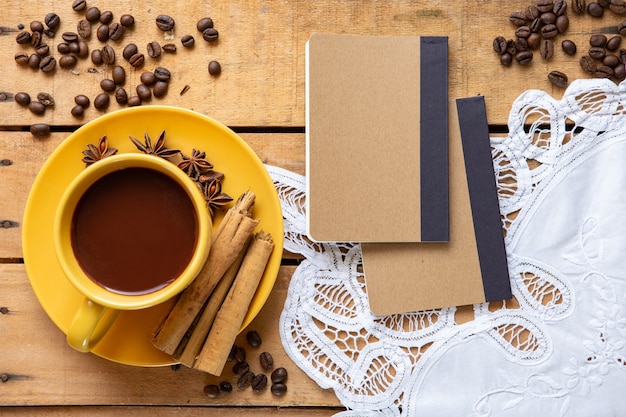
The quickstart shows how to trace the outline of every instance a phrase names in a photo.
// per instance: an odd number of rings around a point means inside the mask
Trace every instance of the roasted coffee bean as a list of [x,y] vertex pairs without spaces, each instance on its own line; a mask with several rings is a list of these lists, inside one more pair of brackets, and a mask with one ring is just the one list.
[[579,15],[584,13],[586,10],[586,1],[584,0],[571,0],[571,5],[574,12]]
[[612,68],[605,65],[602,65],[598,66],[596,71],[593,75],[598,78],[609,78],[613,76],[614,72]]
[[286,382],[288,378],[288,374],[287,370],[283,367],[280,367],[276,369],[271,373],[271,379],[273,383],[282,383]]
[[514,55],[518,52],[515,45],[515,41],[511,39],[510,38],[507,42],[507,52],[513,55]]
[[114,81],[110,79],[104,79],[100,81],[100,86],[103,91],[108,92],[112,92],[115,90],[116,86]]
[[553,10],[553,0],[538,0],[537,2],[537,6],[538,10],[542,13],[549,12]]
[[93,64],[98,65],[104,64],[103,63],[102,51],[98,49],[94,49],[96,50],[92,50],[91,55],[91,59]]
[[605,46],[606,49],[613,52],[616,51],[620,48],[622,40],[621,36],[612,36],[607,42]]
[[164,97],[167,93],[169,86],[168,82],[164,81],[156,81],[153,87],[153,93],[154,97],[159,98],[160,98]]
[[57,51],[62,54],[66,54],[70,53],[70,48],[69,44],[65,42],[60,42],[62,43],[57,44]]
[[85,17],[89,22],[94,23],[98,21],[99,21],[101,13],[99,9],[100,8],[95,7],[90,7],[86,10],[85,14]]
[[517,26],[521,26],[527,24],[527,18],[524,12],[514,12],[510,14],[509,18],[510,22]]
[[235,356],[237,347],[238,346],[234,345],[231,348],[231,349],[227,358],[227,362],[231,362],[235,360]]
[[76,53],[78,57],[82,58],[86,58],[89,54],[89,48],[87,42],[81,40],[81,41],[78,42],[78,52]]
[[94,102],[94,107],[98,110],[104,110],[109,107],[110,102],[110,98],[108,94],[104,93],[100,93],[95,97]]
[[223,381],[219,383],[219,388],[221,392],[232,392],[232,385],[230,382],[226,381]]
[[209,28],[202,32],[202,36],[204,40],[208,42],[212,42],[216,41],[219,37],[219,34],[217,30],[213,28]]
[[527,19],[527,20],[531,21],[538,17],[539,17],[540,13],[536,6],[534,5],[530,5],[526,8],[525,13],[525,15]]
[[165,68],[161,67],[157,67],[154,71],[154,74],[157,80],[163,81],[167,81],[171,78],[171,74],[170,71]]
[[556,22],[557,16],[551,11],[549,12],[545,12],[540,15],[540,19],[543,24],[552,24]]
[[74,0],[72,6],[73,10],[76,11],[82,11],[86,9],[87,4],[86,0]]
[[118,104],[123,105],[127,103],[128,101],[128,96],[126,90],[122,87],[118,87],[115,91],[115,99]]
[[565,33],[569,26],[569,18],[565,15],[560,15],[562,16],[558,16],[556,21],[555,24],[559,33]]
[[256,392],[260,392],[264,390],[266,388],[268,379],[266,375],[262,374],[259,374],[255,375],[251,383],[251,385],[252,389]]
[[246,337],[247,342],[253,347],[257,347],[261,345],[262,341],[262,340],[258,332],[254,330],[250,330],[252,331],[247,332]]
[[142,101],[149,101],[152,97],[152,93],[149,87],[143,84],[139,84],[136,88],[137,95],[140,97]]
[[175,24],[175,23],[174,19],[170,16],[166,15],[159,15],[156,19],[156,24],[159,29],[163,31],[170,31],[174,28]]
[[43,33],[44,29],[44,24],[40,21],[31,21],[29,26],[32,33],[33,32],[39,32]]
[[43,33],[50,38],[54,37],[56,32],[55,31],[55,30],[48,28],[46,28]]
[[32,36],[30,32],[26,31],[21,31],[23,32],[19,32],[16,36],[16,42],[19,44],[26,45],[24,44],[29,44],[31,41]]
[[209,28],[213,28],[214,24],[213,20],[209,17],[205,17],[205,18],[200,19],[197,23],[196,27],[199,32],[203,32],[207,29]]
[[[209,62],[208,67],[208,72],[212,75],[216,76],[220,74],[221,74],[221,66],[219,62],[214,60]],[[519,39],[523,41],[525,40],[521,39]]]
[[76,104],[71,110],[72,117],[73,116],[78,118],[83,116],[85,111],[85,109],[83,106]]
[[[156,81],[156,77],[155,76],[152,72],[146,71],[140,75],[140,81],[144,84],[149,86],[153,85]],[[233,349],[235,348],[234,346]]]
[[626,68],[624,65],[620,64],[621,65],[617,65],[614,69],[614,78],[619,81],[626,79]]
[[38,123],[30,126],[30,132],[33,136],[40,137],[45,137],[49,135],[50,133],[50,127],[48,124],[42,123]]
[[[526,39],[524,38],[517,38],[515,41],[515,46],[517,51],[525,51],[530,48],[528,48],[528,43]],[[211,73],[212,68],[210,64],[209,67],[209,73]],[[221,73],[221,68],[220,68],[218,73],[212,74],[213,75],[218,75],[220,71]],[[212,69],[215,71],[215,68]]]
[[56,67],[56,59],[49,55],[47,56],[42,58],[40,64],[39,62],[39,67],[42,72],[46,73],[50,73],[54,71]]
[[19,52],[15,54],[15,60],[18,64],[23,65],[29,64],[28,63],[28,54],[27,54],[23,52]]
[[609,5],[609,9],[614,13],[619,15],[623,15],[626,11],[626,2],[623,1],[625,0],[611,0]]
[[42,115],[45,113],[46,107],[44,104],[38,101],[31,101],[28,105],[28,109],[34,114],[38,115]]
[[111,23],[109,26],[109,39],[116,41],[120,40],[123,36],[125,32],[125,28],[119,23]]
[[59,29],[58,28],[60,24],[60,17],[55,13],[48,13],[45,17],[44,21],[48,28],[49,28],[53,30]]
[[100,24],[97,29],[96,34],[98,39],[102,42],[106,42],[109,38],[109,26],[105,24]]
[[42,40],[42,33],[40,32],[33,32],[31,36],[30,42],[31,46],[36,47],[40,45]]
[[553,84],[557,86],[557,87],[564,88],[566,87],[568,83],[568,79],[567,75],[559,71],[551,71],[548,75],[548,80]]
[[82,94],[74,97],[74,102],[78,105],[82,106],[84,108],[88,108],[90,104],[90,100],[86,95],[82,95]]
[[531,33],[531,34],[527,39],[527,43],[529,48],[532,49],[536,49],[540,44],[542,38],[540,37],[542,36],[537,33]]
[[73,55],[65,55],[59,58],[59,65],[60,67],[65,69],[72,68],[76,65],[77,61],[77,58]]
[[102,58],[104,63],[110,65],[114,64],[115,62],[115,50],[109,45],[105,45],[102,49]]
[[46,44],[40,44],[35,50],[36,54],[42,57],[49,55],[50,51],[50,49],[48,45]]
[[607,8],[608,8],[611,2],[611,0],[597,0],[598,4],[602,7],[606,9]]
[[165,52],[170,53],[175,53],[177,50],[177,48],[175,44],[173,43],[167,43],[162,46],[162,50]]
[[507,52],[504,54],[500,55],[500,60],[501,64],[505,66],[509,66],[511,65],[513,60],[513,56],[509,53]]
[[131,27],[134,25],[135,21],[133,16],[129,14],[125,14],[120,17],[120,24],[126,28]]
[[133,96],[129,98],[128,97],[127,105],[130,107],[140,106],[142,103],[141,99],[137,96]]
[[493,48],[495,52],[499,55],[501,55],[507,52],[507,43],[506,39],[502,36],[499,36],[494,39],[493,44]]
[[515,58],[518,63],[522,65],[527,65],[531,62],[533,57],[533,53],[529,50],[525,51],[518,52],[515,56]]
[[596,2],[590,2],[587,6],[587,13],[593,17],[600,18],[603,16],[604,12],[604,8]]
[[35,53],[34,53],[30,55],[28,59],[28,66],[33,69],[39,69],[39,66],[41,62],[42,57]]
[[69,45],[69,49],[71,53],[75,53],[75,54],[79,53],[80,49],[79,43],[77,42],[72,42],[67,45]]
[[612,68],[614,68],[620,63],[619,59],[616,55],[612,54],[606,54],[602,61],[602,64],[608,66]]
[[238,362],[245,362],[246,360],[246,351],[243,347],[237,346],[236,345],[235,354],[235,360]]
[[25,92],[19,92],[14,95],[14,99],[16,103],[22,106],[27,106],[31,102],[31,98],[29,94]]
[[204,393],[207,397],[212,399],[218,397],[220,390],[218,386],[213,384],[209,384],[204,387],[203,391]]
[[531,32],[530,27],[525,25],[521,26],[519,26],[515,32],[515,35],[518,37],[523,38],[527,38],[530,36]]
[[152,58],[158,58],[161,54],[161,48],[160,44],[156,41],[152,41],[147,44],[147,51],[148,55]]
[[594,47],[604,47],[607,42],[607,38],[605,35],[601,34],[595,34],[597,35],[592,35],[589,40],[590,45]]
[[195,40],[193,36],[191,35],[184,35],[181,39],[181,44],[185,47],[189,48],[194,46],[195,42]]
[[138,68],[144,65],[145,59],[145,58],[144,54],[140,53],[136,53],[130,57],[129,62],[133,68]]
[[562,49],[566,54],[572,56],[576,54],[577,48],[576,44],[573,41],[569,40],[565,40],[561,42]]
[[127,60],[128,61],[134,55],[138,53],[138,49],[136,45],[137,44],[131,43],[124,47],[122,54],[123,58]]
[[91,36],[92,31],[91,24],[88,20],[84,19],[82,19],[78,22],[77,27],[77,35],[84,39],[89,39]]
[[626,49],[622,48],[622,50],[621,48],[618,54],[618,57],[620,61],[620,63],[625,64],[626,62]]
[[273,359],[272,355],[268,352],[262,352],[259,357],[261,367],[266,370],[272,369],[273,365]]
[[248,363],[244,361],[240,362],[236,362],[232,369],[233,373],[237,375],[242,375],[247,372],[248,372],[250,368]]
[[98,19],[101,24],[104,24],[109,25],[113,20],[113,13],[110,11],[105,11],[101,13],[99,19]]
[[589,49],[588,54],[590,56],[595,59],[599,60],[603,59],[606,53],[605,48],[601,47],[594,46]]
[[78,41],[78,34],[74,32],[65,32],[62,34],[62,38],[65,42],[69,43]]
[[532,33],[538,33],[540,32],[543,25],[543,24],[540,19],[541,18],[537,18],[532,21],[531,22],[529,26]]
[[592,57],[588,56],[589,55],[585,55],[580,58],[580,65],[584,72],[588,74],[593,74],[595,73],[597,69],[597,65]]
[[626,20],[625,20],[621,22],[620,22],[617,27],[617,30],[620,35],[626,36]]
[[124,85],[126,78],[126,72],[124,68],[124,67],[117,65],[112,70],[112,78],[115,83],[115,84],[119,86]]
[[566,11],[567,7],[567,1],[565,0],[555,0],[554,2],[552,11],[558,16],[564,15]]
[[287,387],[285,384],[281,383],[273,383],[271,387],[271,391],[273,395],[278,396],[283,396],[287,391]]
[[540,49],[540,53],[543,59],[548,60],[552,58],[554,53],[554,44],[552,40],[550,39],[545,39],[541,42]]
[[559,33],[558,30],[557,26],[553,24],[549,24],[544,26],[541,28],[541,35],[546,39],[550,39],[554,37]]
[[254,373],[250,371],[247,371],[238,378],[237,384],[238,388],[245,388],[251,385],[253,380],[255,377]]

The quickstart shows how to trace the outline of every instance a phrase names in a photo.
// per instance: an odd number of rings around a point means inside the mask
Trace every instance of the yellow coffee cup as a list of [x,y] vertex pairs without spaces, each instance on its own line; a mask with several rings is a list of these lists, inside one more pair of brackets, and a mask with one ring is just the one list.
[[187,287],[200,271],[207,259],[211,241],[211,220],[204,196],[197,184],[173,163],[157,156],[137,153],[126,153],[107,157],[85,168],[70,184],[60,199],[54,219],[54,242],[57,258],[67,278],[85,298],[75,314],[67,334],[67,341],[73,348],[88,353],[108,331],[120,311],[148,308],[169,300]]

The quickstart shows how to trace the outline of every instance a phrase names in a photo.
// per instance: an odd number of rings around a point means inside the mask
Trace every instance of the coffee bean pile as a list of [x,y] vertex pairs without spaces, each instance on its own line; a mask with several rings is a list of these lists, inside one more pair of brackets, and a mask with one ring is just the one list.
[[[259,393],[265,391],[269,383],[271,382],[270,392],[275,396],[282,396],[286,394],[287,390],[286,382],[288,378],[288,371],[283,367],[278,367],[274,369],[274,361],[272,355],[266,351],[261,352],[258,357],[260,367],[262,371],[258,373],[253,372],[253,365],[248,361],[246,349],[241,346],[235,345],[232,348],[228,358],[228,362],[234,362],[232,369],[233,378],[238,389],[243,389],[250,388],[254,391]],[[217,384],[209,384],[204,387],[203,392],[209,398],[216,398],[222,393],[230,393],[233,389],[233,384],[225,380]],[[246,335],[246,339],[250,347],[257,348],[261,346],[262,340],[258,332],[251,330]],[[269,379],[266,373],[272,370]]]
[[[131,68],[140,69],[147,63],[146,54],[134,43],[127,44],[120,50],[116,50],[117,45],[122,42],[126,31],[135,28],[135,18],[129,14],[123,14],[116,20],[113,12],[108,10],[102,11],[96,6],[89,6],[86,0],[73,0],[72,9],[80,15],[75,31],[65,31],[60,35],[63,41],[57,44],[58,60],[46,41],[55,37],[61,26],[61,19],[55,12],[48,13],[42,21],[32,21],[27,29],[23,24],[18,25],[20,31],[16,36],[16,43],[23,47],[15,56],[15,60],[18,64],[53,75],[59,68],[78,74],[74,69],[80,60],[90,59],[94,66],[86,71],[94,73],[98,71],[96,67],[105,66],[105,70],[110,70],[111,77],[101,81],[100,86],[103,91],[93,98],[93,107],[100,111],[105,111],[109,106],[113,97],[120,106],[137,106],[149,101],[154,97],[161,98],[167,94],[171,72],[162,66],[141,74],[141,83],[132,91],[127,91],[124,86],[126,81],[126,70],[118,58],[119,53]],[[164,32],[166,43],[162,44],[154,40],[147,43],[145,49],[148,58],[157,59],[163,54],[176,54],[177,48],[173,31],[176,24],[174,19],[170,16],[162,14],[155,18],[156,27]],[[196,28],[206,42],[218,41],[219,33],[210,17],[203,17],[196,23]],[[40,100],[31,102],[28,92],[19,92],[14,95],[21,98],[18,104],[28,107],[34,114],[43,115],[47,107],[55,105],[44,103]],[[82,118],[91,101],[82,94],[70,112],[76,118]],[[220,76],[221,66],[218,61],[210,60],[206,71],[212,76]],[[193,48],[195,44],[195,37],[189,33],[180,37],[180,44],[185,48]],[[104,46],[90,50],[88,42],[94,35]],[[48,136],[50,129],[39,126],[34,131],[37,136]]]
[[[555,42],[558,36],[564,34],[569,27],[569,19],[567,15],[568,5],[566,0],[537,0],[537,2],[528,6],[525,11],[517,11],[510,14],[509,21],[516,26],[515,39],[507,39],[503,36],[496,37],[493,42],[494,51],[498,54],[502,65],[509,66],[514,62],[523,65],[529,65],[538,49],[541,59],[550,60],[555,52]],[[626,36],[626,19],[616,27],[619,34],[608,38],[604,35],[594,35],[590,37],[588,53],[580,58],[580,65],[585,73],[597,78],[610,78],[618,82],[626,79],[626,49],[620,49],[622,36]],[[571,0],[571,10],[578,15],[587,14],[594,18],[602,18],[606,10],[618,15],[626,15],[626,0],[600,0],[587,3],[583,0]],[[558,71],[551,71],[548,75],[548,80],[556,86],[565,88],[569,81],[565,73]],[[561,48],[566,55],[573,56],[577,51],[577,46],[572,40],[566,39],[561,42]]]

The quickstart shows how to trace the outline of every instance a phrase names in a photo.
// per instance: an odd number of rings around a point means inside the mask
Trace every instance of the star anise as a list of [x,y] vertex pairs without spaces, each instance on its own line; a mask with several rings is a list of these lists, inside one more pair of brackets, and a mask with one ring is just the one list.
[[225,175],[221,172],[217,171],[211,169],[211,170],[208,171],[200,175],[196,178],[196,181],[201,184],[208,183],[209,183],[214,180],[221,182]]
[[142,143],[137,139],[131,136],[128,136],[137,148],[139,150],[147,154],[152,155],[158,156],[164,158],[168,158],[173,156],[179,153],[180,151],[176,149],[165,148],[165,130],[163,130],[153,145],[149,136],[146,132],[144,135],[145,141],[146,142]]
[[118,151],[118,149],[108,147],[108,139],[106,135],[100,138],[97,146],[90,144],[87,145],[88,149],[83,151],[84,156],[81,160],[88,166],[106,157],[116,154]]
[[225,205],[233,200],[229,195],[221,191],[221,182],[217,180],[213,180],[210,182],[202,184],[202,188],[211,216],[214,214],[214,210],[222,208]]
[[191,178],[198,178],[202,174],[213,168],[213,165],[205,158],[207,153],[194,149],[193,149],[191,154],[192,155],[188,156],[181,152],[182,161],[177,166],[188,174]]

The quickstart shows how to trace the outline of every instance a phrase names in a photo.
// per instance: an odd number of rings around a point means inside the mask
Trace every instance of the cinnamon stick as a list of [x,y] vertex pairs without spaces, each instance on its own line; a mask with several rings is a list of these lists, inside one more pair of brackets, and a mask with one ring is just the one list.
[[274,247],[272,236],[261,231],[255,235],[245,256],[233,284],[219,310],[203,347],[194,364],[194,368],[216,375],[221,374],[232,346],[235,340],[263,274]]
[[155,347],[166,353],[173,355],[208,298],[222,277],[235,260],[258,224],[258,220],[251,218],[249,210],[254,202],[254,193],[248,191],[241,196],[235,204],[227,213],[214,237],[207,261],[194,281],[183,291],[167,316],[155,333],[152,342]]

